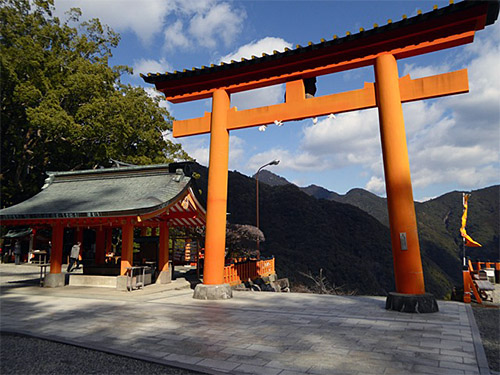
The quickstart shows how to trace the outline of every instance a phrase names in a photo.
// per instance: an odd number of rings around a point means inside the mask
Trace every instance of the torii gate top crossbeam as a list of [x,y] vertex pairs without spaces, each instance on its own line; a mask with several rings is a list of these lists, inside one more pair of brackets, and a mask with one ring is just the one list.
[[210,98],[215,90],[224,89],[229,93],[233,93],[336,72],[371,65],[379,54],[389,53],[400,59],[444,49],[472,42],[475,31],[480,30],[496,21],[499,10],[499,1],[464,1],[396,22],[368,30],[360,29],[359,33],[346,35],[343,39],[335,37],[328,41],[323,40],[316,44],[310,43],[305,47],[298,46],[293,50],[286,49],[282,52],[275,51],[272,55],[263,54],[261,58],[243,59],[239,62],[223,63],[217,66],[187,69],[182,72],[149,74],[141,77],[148,83],[154,83],[157,89],[165,94],[166,99],[174,103]]
[[[341,93],[306,99],[302,79],[286,83],[286,95],[287,99],[285,103],[239,111],[234,107],[229,110],[227,130],[234,130],[271,123],[276,119],[283,121],[298,120],[310,117],[325,115],[331,113],[340,113],[376,107],[376,98],[374,84],[365,82],[365,86],[361,89]],[[399,83],[402,102],[406,102],[468,92],[468,85],[467,70],[462,70],[413,80],[408,76],[402,77]],[[204,117],[174,121],[173,132],[173,137],[180,137],[210,133],[211,119],[212,113],[206,111]]]

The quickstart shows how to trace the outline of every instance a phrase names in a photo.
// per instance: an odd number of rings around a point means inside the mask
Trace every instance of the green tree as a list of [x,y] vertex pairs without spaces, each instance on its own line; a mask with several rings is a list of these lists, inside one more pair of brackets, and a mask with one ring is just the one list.
[[163,139],[162,133],[172,128],[172,119],[168,112],[159,106],[158,99],[153,99],[141,88],[123,84],[120,80],[121,74],[130,74],[133,70],[126,66],[109,66],[108,62],[119,41],[119,35],[96,19],[86,22],[79,22],[81,12],[74,8],[68,15],[68,20],[63,22],[53,15],[53,0],[6,0],[0,8],[1,140],[1,178],[2,208],[26,199],[39,191],[45,178],[45,172],[84,169],[110,165],[111,158],[134,164],[162,163],[189,158],[179,145]]

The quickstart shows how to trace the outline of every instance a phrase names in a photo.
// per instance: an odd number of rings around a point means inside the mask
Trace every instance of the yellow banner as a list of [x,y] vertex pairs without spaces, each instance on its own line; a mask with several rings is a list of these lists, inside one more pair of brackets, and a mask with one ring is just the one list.
[[482,247],[482,245],[472,239],[466,232],[465,226],[466,226],[467,219],[468,203],[468,199],[470,196],[470,194],[464,194],[463,197],[463,203],[464,209],[462,217],[461,224],[460,232],[462,236],[465,240],[465,246],[472,247]]

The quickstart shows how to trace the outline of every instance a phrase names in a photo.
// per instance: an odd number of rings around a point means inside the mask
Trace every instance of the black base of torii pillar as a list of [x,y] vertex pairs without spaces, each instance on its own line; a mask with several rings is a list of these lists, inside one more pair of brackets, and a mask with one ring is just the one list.
[[431,313],[439,311],[438,305],[436,299],[433,295],[429,293],[414,295],[391,292],[388,296],[386,302],[386,310],[392,310],[401,312],[414,313]]

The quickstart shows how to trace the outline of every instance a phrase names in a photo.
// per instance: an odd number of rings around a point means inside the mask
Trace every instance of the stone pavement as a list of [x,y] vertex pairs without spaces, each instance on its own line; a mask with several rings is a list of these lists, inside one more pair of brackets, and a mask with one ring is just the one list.
[[9,288],[3,284],[1,292],[0,330],[23,333],[85,347],[210,373],[290,375],[311,374],[489,374],[488,366],[470,306],[460,303],[439,301],[440,312],[432,314],[411,314],[386,311],[384,297],[335,296],[283,293],[235,292],[233,300],[215,301],[194,300],[190,289],[170,290],[154,287],[132,292],[122,292],[107,288],[69,287],[51,289],[32,286]]

